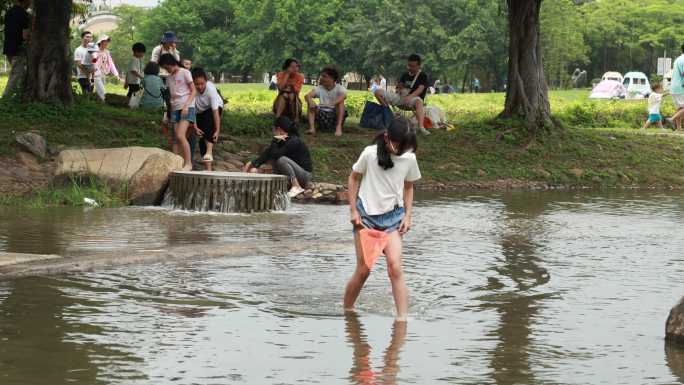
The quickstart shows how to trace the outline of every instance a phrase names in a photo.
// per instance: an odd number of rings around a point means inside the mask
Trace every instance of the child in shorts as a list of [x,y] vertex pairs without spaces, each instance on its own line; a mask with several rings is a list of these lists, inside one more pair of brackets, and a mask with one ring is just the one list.
[[662,93],[662,85],[659,83],[655,83],[651,86],[652,92],[648,99],[648,110],[649,116],[647,120],[642,128],[642,130],[649,128],[652,124],[656,124],[661,129],[663,129],[663,119],[660,110],[664,93]]
[[132,95],[137,93],[142,89],[141,85],[141,81],[144,77],[143,70],[143,59],[146,49],[145,45],[139,42],[132,45],[132,50],[133,56],[130,61],[126,74],[126,88],[128,89],[127,96],[130,99]]
[[402,265],[402,237],[410,230],[413,205],[414,184],[421,176],[415,153],[417,146],[416,133],[407,119],[399,116],[394,118],[388,129],[380,133],[375,139],[373,145],[366,147],[353,167],[348,181],[351,222],[355,229],[356,268],[345,289],[344,302],[344,310],[351,310],[370,272],[364,260],[359,231],[364,228],[382,231],[388,233],[388,242],[384,250],[396,308],[396,321],[406,323],[408,310],[408,289],[405,282]]
[[192,71],[192,76],[197,92],[195,107],[197,112],[196,121],[196,132],[199,137],[200,150],[203,162],[208,171],[211,171],[211,164],[213,161],[213,146],[218,140],[220,134],[221,118],[224,106],[224,101],[215,85],[209,80],[204,68],[195,67]]
[[180,64],[174,56],[170,54],[162,54],[159,60],[159,65],[165,69],[169,74],[166,80],[166,85],[169,91],[170,96],[171,114],[171,121],[174,125],[174,134],[177,142],[174,145],[174,152],[182,156],[184,160],[184,165],[183,170],[188,171],[192,170],[192,161],[190,144],[187,138],[187,132],[191,123],[195,123],[196,119],[195,101],[196,91],[190,71],[180,66]]

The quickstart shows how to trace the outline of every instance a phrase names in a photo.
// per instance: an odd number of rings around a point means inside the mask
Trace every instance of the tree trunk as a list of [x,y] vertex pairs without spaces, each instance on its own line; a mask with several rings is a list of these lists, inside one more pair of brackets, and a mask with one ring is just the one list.
[[34,19],[28,55],[28,68],[27,97],[32,100],[41,102],[52,101],[59,101],[69,105],[73,100],[73,96],[70,81],[71,55],[69,51],[69,22],[71,14],[72,0],[33,0]]
[[467,82],[469,74],[468,67],[467,65],[465,68],[464,77],[462,83],[462,93],[466,93]]
[[540,30],[540,9],[542,0],[507,0],[510,36],[508,74],[508,84],[504,111],[500,115],[506,118],[519,117],[525,120],[529,137],[533,139],[539,130],[553,125],[548,96],[548,88],[543,69]]

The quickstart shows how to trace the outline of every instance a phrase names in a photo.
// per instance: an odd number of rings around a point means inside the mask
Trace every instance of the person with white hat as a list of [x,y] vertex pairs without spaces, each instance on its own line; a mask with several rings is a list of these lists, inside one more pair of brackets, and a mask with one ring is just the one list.
[[[176,45],[179,41],[176,36],[174,32],[170,31],[164,32],[164,33],[159,46],[156,46],[152,51],[150,61],[159,64],[160,57],[164,54],[171,54],[176,60],[180,62],[180,56],[177,50]],[[169,75],[169,73],[164,68],[160,66],[160,71],[159,75],[164,82]]]
[[94,77],[94,84],[96,93],[101,101],[105,101],[105,91],[104,78],[108,75],[112,75],[118,80],[122,81],[118,71],[114,63],[110,52],[107,48],[111,40],[107,35],[103,35],[98,40],[96,44],[100,50],[97,53],[97,59],[95,64]]

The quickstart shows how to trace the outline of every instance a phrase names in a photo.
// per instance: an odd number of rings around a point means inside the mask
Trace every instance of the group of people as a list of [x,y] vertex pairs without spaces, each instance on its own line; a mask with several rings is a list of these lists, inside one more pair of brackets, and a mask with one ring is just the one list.
[[165,32],[158,46],[153,49],[149,61],[143,66],[146,49],[145,45],[139,42],[132,45],[132,55],[124,76],[120,75],[107,48],[110,41],[108,36],[101,36],[94,45],[92,35],[88,30],[81,33],[81,43],[74,53],[74,63],[77,70],[77,77],[83,93],[87,95],[95,92],[100,100],[105,101],[105,91],[104,78],[109,75],[121,80],[128,91],[129,105],[136,108],[161,109],[166,106],[164,117],[165,124],[171,127],[170,145],[175,153],[184,158],[184,170],[192,170],[192,155],[199,139],[199,147],[202,160],[209,170],[213,159],[213,145],[219,138],[221,117],[224,107],[223,99],[205,71],[200,67],[192,68],[192,60],[186,59],[181,60],[177,47],[178,40],[173,32]]
[[[160,44],[153,49],[150,60],[143,66],[146,49],[142,43],[133,44],[131,60],[124,74],[119,72],[108,49],[110,38],[102,35],[94,44],[92,34],[86,31],[81,34],[81,43],[73,55],[79,84],[84,94],[95,94],[101,100],[105,99],[105,80],[108,75],[125,82],[129,99],[139,98],[140,108],[167,108],[166,115],[174,133],[172,146],[175,152],[183,157],[185,170],[192,170],[192,131],[201,138],[200,149],[203,160],[210,162],[212,158],[212,146],[219,137],[221,116],[224,106],[223,98],[202,68],[192,68],[189,61],[181,62],[173,32],[165,32]],[[401,259],[402,236],[410,230],[413,204],[413,183],[421,178],[415,154],[417,148],[416,132],[407,118],[396,116],[387,129],[377,135],[371,146],[366,147],[353,167],[349,180],[350,216],[357,253],[356,268],[345,289],[344,309],[352,308],[370,272],[362,251],[363,230],[371,229],[387,234],[385,253],[399,322],[406,321],[408,310],[408,291],[404,278]],[[254,160],[245,165],[244,172],[257,172],[262,163],[270,163],[275,172],[288,176],[291,183],[290,196],[295,196],[303,192],[313,179],[313,165],[309,150],[300,138],[298,129],[302,106],[300,96],[304,79],[298,61],[289,58],[276,78],[278,94],[273,107],[275,118],[273,138],[270,145]],[[346,115],[345,102],[347,91],[339,82],[339,72],[333,67],[325,67],[320,72],[319,84],[305,95],[308,111],[308,133],[315,134],[318,129],[334,129],[336,135],[341,135]],[[378,87],[374,93],[380,103],[416,112],[422,132],[423,103],[428,87],[426,74],[422,73],[420,56],[412,55],[408,60],[408,72],[401,76],[396,92],[387,90],[386,86]],[[5,95],[16,92],[25,76],[26,50],[30,20],[26,12],[30,0],[18,0],[9,13],[13,22],[6,25],[4,51],[13,66]]]
[[[345,105],[347,91],[345,87],[340,84],[340,74],[334,66],[326,66],[321,70],[317,85],[304,96],[307,105],[308,129],[305,133],[315,135],[317,130],[326,131],[334,131],[336,136],[342,136],[344,123],[348,115]],[[416,54],[411,54],[407,60],[407,71],[401,75],[394,91],[390,91],[387,87],[386,79],[382,76],[374,79],[371,89],[379,103],[415,113],[419,133],[430,134],[424,127],[425,115],[424,102],[429,89],[429,78],[422,70],[422,58]],[[302,112],[302,103],[300,95],[305,79],[301,71],[300,63],[296,59],[290,58],[285,61],[282,67],[282,71],[275,74],[271,81],[271,87],[278,91],[273,107],[273,112],[276,117],[285,116],[298,126]],[[317,105],[315,98],[319,101]]]

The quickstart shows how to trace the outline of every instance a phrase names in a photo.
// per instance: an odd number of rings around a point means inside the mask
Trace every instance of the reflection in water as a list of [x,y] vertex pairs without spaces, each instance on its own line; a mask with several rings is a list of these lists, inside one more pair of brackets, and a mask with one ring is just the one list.
[[378,371],[374,371],[370,359],[372,349],[368,342],[365,330],[358,316],[355,312],[348,312],[345,314],[346,322],[346,329],[348,341],[353,347],[353,356],[352,367],[350,371],[350,379],[352,384],[363,385],[393,385],[397,384],[397,377],[399,370],[399,354],[405,342],[407,327],[407,322],[395,322],[392,329],[392,335],[390,344],[385,351],[383,360],[384,364],[382,370]]
[[665,341],[665,348],[666,362],[672,373],[679,382],[684,383],[684,346],[680,345],[671,342]]
[[36,210],[11,210],[11,212],[1,212],[8,217],[16,216],[19,220],[14,221],[9,223],[0,221],[0,250],[4,249],[20,253],[50,254],[55,253],[59,253],[63,249],[54,246],[61,244],[61,237],[62,227],[71,223],[64,223],[64,218],[55,211],[44,213],[40,220],[36,220],[35,216]]
[[[77,331],[78,327],[65,321],[64,309],[75,304],[72,300],[61,292],[50,279],[40,278],[15,280],[12,285],[11,292],[0,307],[0,334],[3,338],[0,348],[0,382],[4,384],[24,384],[25,378],[33,378],[32,373],[41,373],[41,383],[55,385],[72,382],[94,384],[100,383],[96,378],[98,369],[89,359],[89,347],[83,344],[78,344],[66,341],[66,334]],[[102,332],[94,328],[90,328],[89,333]]]
[[[0,312],[0,335],[2,339],[0,346],[0,382],[4,385],[25,385],[27,377],[32,379],[31,385],[92,384],[103,384],[111,382],[100,379],[108,364],[114,360],[121,359],[132,362],[141,360],[111,348],[94,343],[91,338],[81,338],[85,336],[96,336],[106,334],[106,330],[99,326],[73,321],[95,312],[96,305],[80,299],[75,299],[64,292],[69,289],[63,286],[61,281],[47,278],[26,278],[12,281],[7,289],[9,293],[1,303]],[[117,370],[107,373],[109,380],[116,379],[132,380],[147,378],[136,371]]]
[[[491,333],[499,340],[491,356],[492,379],[498,384],[529,384],[536,383],[530,362],[531,325],[538,311],[538,302],[545,297],[532,291],[536,288],[549,282],[550,277],[546,269],[540,266],[542,262],[537,253],[538,246],[536,240],[544,233],[544,224],[537,219],[546,209],[544,202],[531,199],[529,194],[513,194],[504,196],[502,200],[505,208],[502,231],[500,242],[503,259],[493,269],[502,277],[502,281],[509,280],[514,287],[505,292],[500,291],[487,306],[495,308],[499,315],[499,326]],[[497,289],[505,289],[505,284],[499,283]],[[497,277],[490,280],[490,287],[492,281],[497,282]]]

